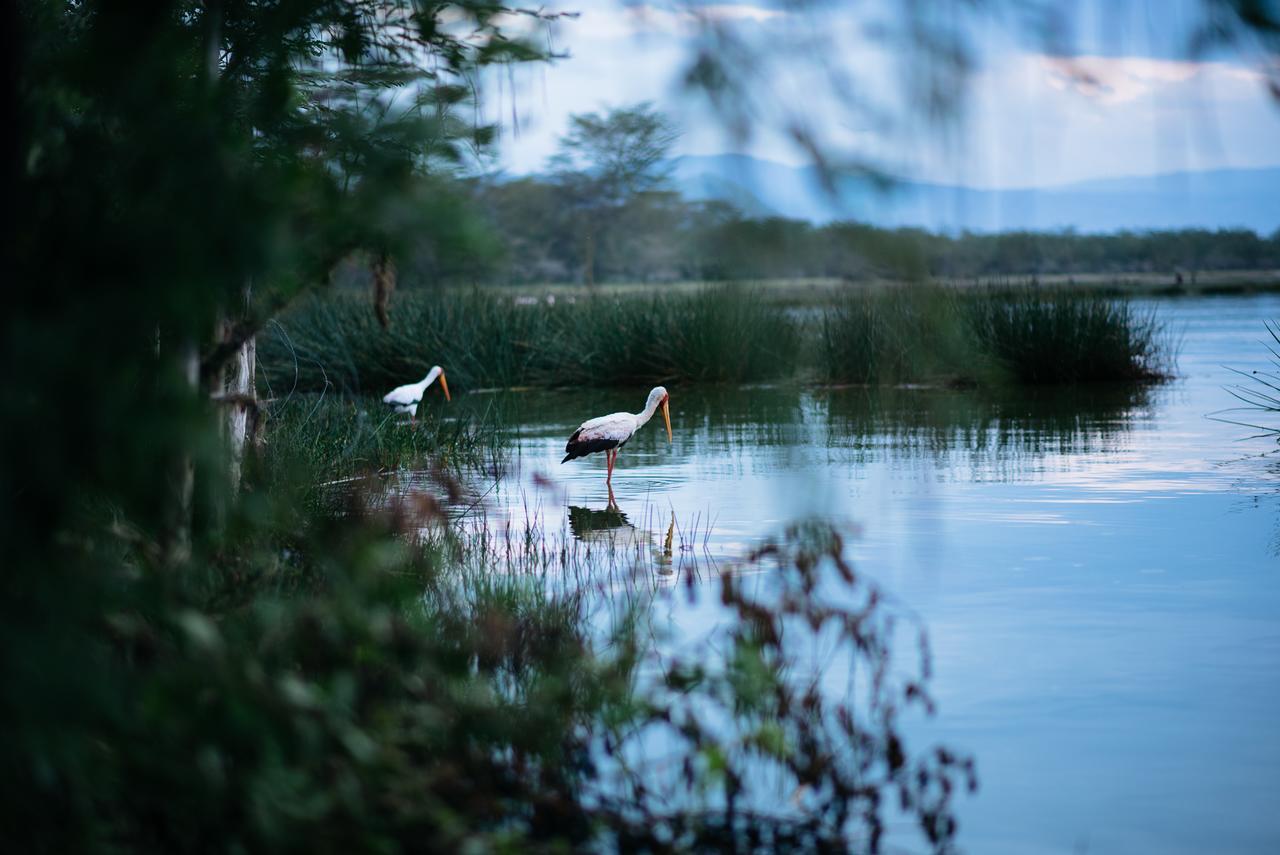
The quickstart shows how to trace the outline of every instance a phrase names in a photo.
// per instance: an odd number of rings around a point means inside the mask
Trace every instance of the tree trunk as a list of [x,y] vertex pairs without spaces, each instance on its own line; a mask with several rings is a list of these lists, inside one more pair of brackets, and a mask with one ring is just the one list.
[[[167,481],[169,499],[165,512],[161,544],[161,559],[164,565],[171,568],[184,564],[190,559],[191,549],[192,504],[194,485],[194,466],[189,452],[183,452],[172,462]],[[177,348],[176,355],[180,371],[193,392],[199,388],[200,364],[198,349],[193,341],[186,341]]]
[[[215,397],[225,408],[224,428],[229,452],[229,487],[234,492],[240,487],[245,449],[257,437],[258,413],[255,376],[256,372],[256,336],[245,340],[224,370],[220,389],[215,390]],[[226,342],[232,334],[233,324],[224,320],[219,331],[220,340]],[[251,286],[246,285],[244,291],[245,312],[247,312],[251,295]]]

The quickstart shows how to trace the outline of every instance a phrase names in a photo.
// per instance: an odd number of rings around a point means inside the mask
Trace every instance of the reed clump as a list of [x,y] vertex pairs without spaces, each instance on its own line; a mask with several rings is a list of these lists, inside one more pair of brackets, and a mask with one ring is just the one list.
[[1144,312],[1126,301],[1093,294],[1023,289],[983,293],[959,301],[967,329],[972,333],[976,347],[1012,379],[1023,384],[1055,384],[1106,381],[1149,381],[1167,377],[1171,372],[1171,344],[1163,324],[1149,311]]
[[952,289],[897,289],[879,292],[847,292],[823,313],[819,372],[830,381],[860,383],[941,383],[946,385],[1063,384],[1108,381],[1148,381],[1168,377],[1172,368],[1172,346],[1163,324],[1151,313],[1142,311],[1127,302],[1095,294],[1031,289],[970,292]]

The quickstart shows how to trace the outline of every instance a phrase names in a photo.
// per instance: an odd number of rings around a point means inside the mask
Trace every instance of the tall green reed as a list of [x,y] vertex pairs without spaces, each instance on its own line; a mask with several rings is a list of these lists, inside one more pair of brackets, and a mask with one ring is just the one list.
[[1124,301],[1095,294],[1027,289],[972,292],[924,287],[876,292],[846,292],[823,314],[820,372],[832,381],[867,383],[939,382],[960,385],[996,385],[1005,381],[1027,384],[1056,384],[1107,381],[1143,381],[1164,378],[1172,371],[1173,347],[1163,325],[1152,312],[1145,312]]
[[479,412],[454,406],[447,412],[422,405],[415,423],[372,399],[336,395],[297,394],[267,405],[263,435],[264,452],[254,458],[249,471],[251,483],[265,490],[290,491],[303,507],[332,504],[333,494],[325,486],[358,476],[405,468],[425,468],[428,464],[448,468],[497,466],[502,452],[501,428],[491,409]]
[[271,393],[331,388],[364,394],[380,392],[424,376],[432,364],[444,365],[451,383],[461,389],[537,385],[642,385],[680,381],[751,382],[785,376],[795,370],[799,328],[788,314],[771,306],[755,291],[725,286],[691,294],[567,299],[521,303],[499,292],[420,292],[398,296],[388,330],[380,329],[365,302],[343,297],[306,300],[287,314],[260,342],[260,367]]
[[1026,384],[1054,384],[1105,381],[1149,381],[1170,375],[1172,368],[1172,343],[1164,326],[1151,311],[1143,311],[1126,301],[1093,294],[1028,289],[984,293],[964,298],[959,304],[978,349],[993,360],[1010,379]]
[[1156,316],[1122,300],[1094,294],[1030,289],[974,292],[921,286],[842,292],[811,325],[750,289],[726,286],[691,293],[609,296],[521,302],[499,291],[409,293],[398,298],[388,330],[378,326],[365,303],[347,296],[310,300],[294,308],[261,340],[260,363],[266,387],[276,396],[294,389],[378,393],[423,376],[433,363],[445,366],[451,383],[460,389],[526,386],[617,386],[688,382],[757,382],[793,376],[805,369],[830,382],[885,384],[918,382],[957,385],[1040,384],[1154,380],[1172,372],[1172,343]]

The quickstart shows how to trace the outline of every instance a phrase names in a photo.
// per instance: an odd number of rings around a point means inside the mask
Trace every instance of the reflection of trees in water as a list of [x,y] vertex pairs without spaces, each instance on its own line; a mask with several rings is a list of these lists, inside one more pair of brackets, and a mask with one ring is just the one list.
[[1152,386],[1130,384],[1109,384],[1096,386],[1017,388],[1002,390],[964,391],[933,389],[833,389],[818,395],[827,412],[829,447],[851,450],[860,461],[930,457],[934,462],[974,466],[995,477],[1012,477],[1054,455],[1077,455],[1118,449],[1135,424],[1151,416]]

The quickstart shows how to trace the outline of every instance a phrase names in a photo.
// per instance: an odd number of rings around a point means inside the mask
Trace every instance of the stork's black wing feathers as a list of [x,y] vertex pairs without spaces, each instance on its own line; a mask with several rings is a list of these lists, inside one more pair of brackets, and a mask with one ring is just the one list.
[[578,439],[583,429],[579,428],[571,435],[566,445],[566,456],[562,459],[562,463],[597,452],[611,450],[619,446],[619,442],[614,439],[592,439],[584,441]]

